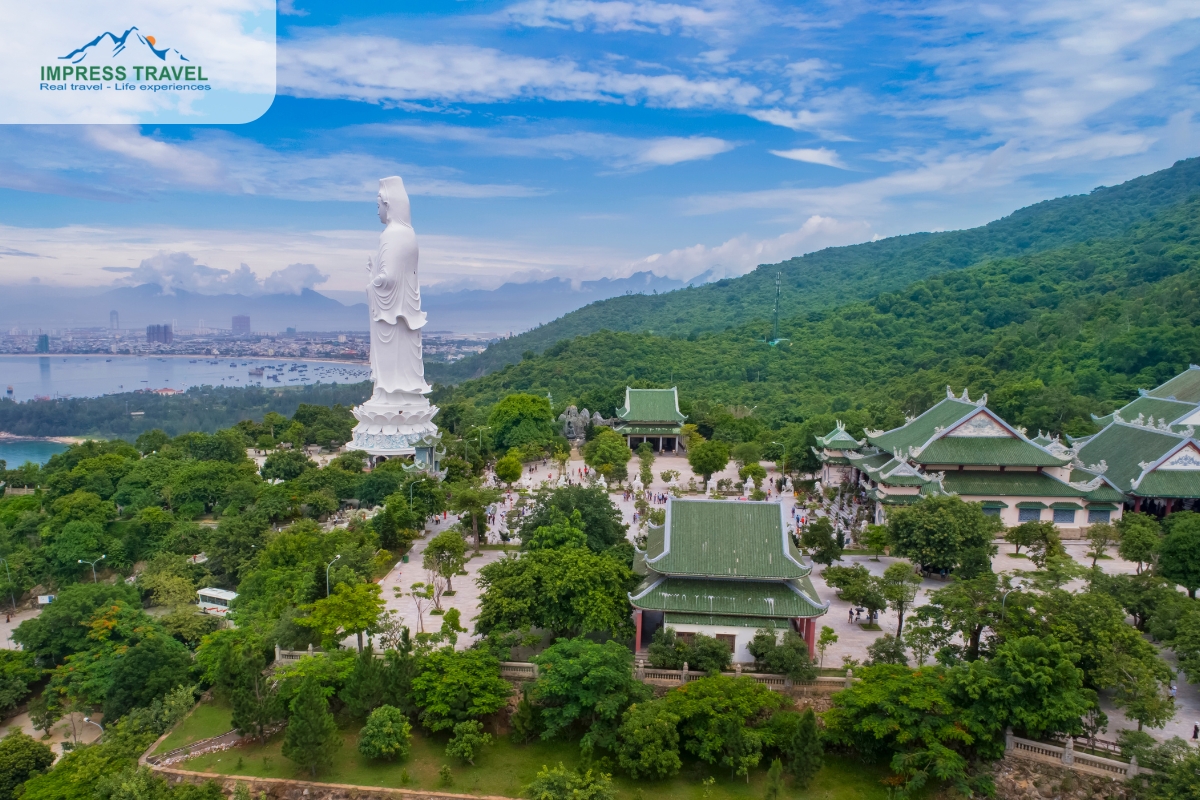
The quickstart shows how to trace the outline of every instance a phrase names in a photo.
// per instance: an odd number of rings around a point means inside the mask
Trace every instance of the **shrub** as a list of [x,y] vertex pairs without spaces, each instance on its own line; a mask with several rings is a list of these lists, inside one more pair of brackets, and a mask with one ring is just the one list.
[[359,735],[358,749],[361,754],[372,759],[392,760],[407,757],[411,748],[411,726],[407,718],[399,709],[389,705],[383,705],[371,712]]
[[453,735],[446,747],[445,754],[449,757],[458,757],[473,765],[475,756],[482,747],[492,743],[492,736],[484,732],[482,724],[474,719],[456,724],[453,729]]

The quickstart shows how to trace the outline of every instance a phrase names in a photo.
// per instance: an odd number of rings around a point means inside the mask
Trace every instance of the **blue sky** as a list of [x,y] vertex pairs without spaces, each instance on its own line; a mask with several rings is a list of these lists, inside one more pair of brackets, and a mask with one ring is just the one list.
[[181,284],[204,292],[251,289],[273,272],[322,289],[357,289],[378,228],[372,205],[378,177],[399,173],[409,186],[422,252],[423,281],[444,289],[560,275],[585,279],[649,270],[684,279],[705,271],[731,275],[821,247],[898,234],[979,225],[1032,202],[1125,180],[1200,153],[1200,3],[1179,1],[776,3],[750,1],[689,3],[564,0],[392,3],[294,1],[279,5],[278,97],[262,119],[239,126],[65,126],[0,128],[0,281],[93,285],[144,277],[167,271]]

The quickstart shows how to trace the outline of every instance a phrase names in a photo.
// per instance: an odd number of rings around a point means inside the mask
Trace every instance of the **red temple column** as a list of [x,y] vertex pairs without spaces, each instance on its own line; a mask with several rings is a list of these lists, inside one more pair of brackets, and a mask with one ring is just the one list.
[[803,637],[807,643],[810,660],[815,659],[815,643],[816,637],[815,633],[816,627],[814,618],[808,618],[804,620],[804,630]]
[[635,609],[633,613],[635,626],[635,653],[640,653],[642,650],[642,639],[643,611],[640,609]]
[[1141,506],[1141,497],[1135,497],[1134,507],[1133,509],[1134,513],[1140,512]]
[[1173,498],[1169,498],[1164,502],[1166,502],[1164,516],[1172,513],[1173,503]]

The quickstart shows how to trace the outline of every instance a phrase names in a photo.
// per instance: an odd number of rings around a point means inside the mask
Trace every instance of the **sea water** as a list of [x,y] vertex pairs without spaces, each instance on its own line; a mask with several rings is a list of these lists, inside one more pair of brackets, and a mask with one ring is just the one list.
[[[0,355],[0,396],[19,401],[68,397],[91,397],[116,393],[169,388],[180,391],[199,385],[238,387],[261,385],[265,387],[294,386],[316,383],[355,383],[369,379],[369,367],[365,364],[325,361],[260,358],[100,355]],[[263,369],[263,376],[251,375],[250,370]]]
[[0,440],[0,459],[6,462],[7,468],[14,469],[29,461],[42,465],[53,455],[67,449],[67,445],[57,442],[41,440]]

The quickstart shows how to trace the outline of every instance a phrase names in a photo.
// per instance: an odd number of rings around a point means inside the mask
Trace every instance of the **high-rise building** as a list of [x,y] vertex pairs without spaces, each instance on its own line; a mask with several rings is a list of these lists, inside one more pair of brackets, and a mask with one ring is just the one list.
[[49,353],[49,334],[40,334],[37,339],[35,351],[38,353]]
[[110,310],[110,330],[114,331],[119,329],[119,315],[117,310]]
[[146,329],[146,337],[148,343],[156,343],[171,344],[173,340],[173,332],[172,325],[168,324],[162,324],[160,325],[149,325]]
[[232,331],[233,335],[251,335],[251,326],[250,317],[246,315],[236,315],[232,317]]

